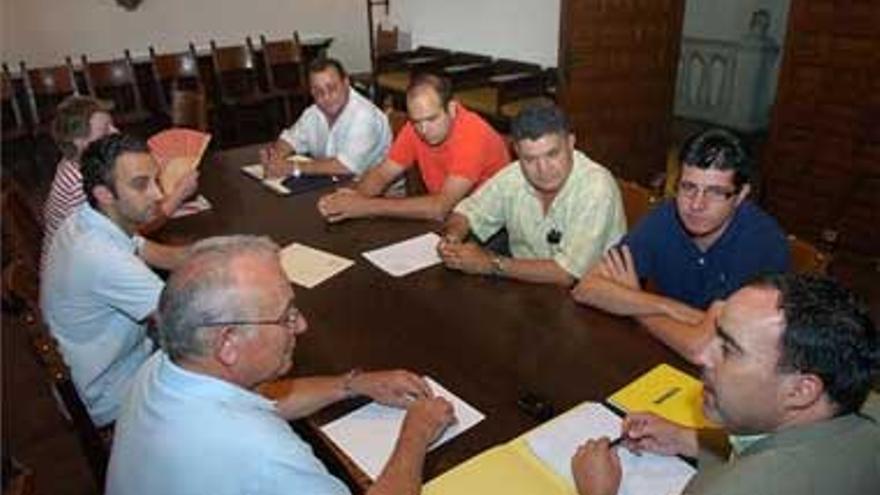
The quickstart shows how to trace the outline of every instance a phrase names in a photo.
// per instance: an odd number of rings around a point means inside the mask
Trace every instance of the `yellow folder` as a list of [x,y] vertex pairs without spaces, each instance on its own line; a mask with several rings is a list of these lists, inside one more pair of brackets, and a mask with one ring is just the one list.
[[423,488],[422,495],[570,495],[575,493],[574,488],[557,475],[533,454],[526,443],[524,435],[509,442],[490,449],[472,458],[428,483]]
[[608,402],[627,412],[652,412],[669,420],[684,426],[695,428],[716,427],[702,413],[702,383],[695,378],[665,363],[655,367],[610,396]]

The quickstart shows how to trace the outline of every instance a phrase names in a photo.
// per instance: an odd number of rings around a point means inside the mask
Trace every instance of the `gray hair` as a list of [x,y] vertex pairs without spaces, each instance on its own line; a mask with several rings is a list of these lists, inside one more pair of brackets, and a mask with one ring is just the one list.
[[253,305],[249,303],[252,296],[245,288],[236,285],[233,271],[234,259],[245,256],[254,256],[277,260],[279,246],[267,237],[239,235],[208,238],[193,244],[186,260],[169,278],[159,300],[158,313],[158,329],[161,346],[175,362],[182,358],[206,355],[211,341],[210,333],[221,329],[204,325],[214,322],[242,320],[248,318]]

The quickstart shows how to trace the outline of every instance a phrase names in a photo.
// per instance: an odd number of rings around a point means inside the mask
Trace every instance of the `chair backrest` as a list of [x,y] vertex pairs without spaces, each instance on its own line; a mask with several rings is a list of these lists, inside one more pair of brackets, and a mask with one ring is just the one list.
[[190,43],[188,50],[183,52],[157,54],[151,45],[149,49],[155,94],[157,100],[164,111],[169,112],[172,106],[172,94],[175,89],[183,89],[200,92],[204,90],[194,45]]
[[387,30],[382,27],[381,22],[377,27],[376,37],[375,52],[376,57],[379,58],[394,52],[398,50],[399,35],[399,31],[397,26]]
[[43,68],[27,69],[25,62],[20,62],[20,72],[23,78],[30,108],[30,114],[34,125],[48,124],[54,117],[57,104],[66,97],[72,94],[80,94],[76,81],[72,60],[67,56],[65,65]]
[[11,73],[6,63],[2,63],[2,75],[0,81],[0,97],[2,97],[2,123],[3,139],[18,137],[27,131],[27,125],[22,114],[18,96],[16,92]]
[[27,199],[31,197],[19,183],[9,175],[4,175],[2,183],[2,199],[0,203],[2,210],[2,232],[3,288],[2,295],[4,307],[15,308],[26,305],[37,306],[39,290],[39,264],[43,230],[41,219],[36,205]]
[[294,31],[292,39],[273,41],[267,41],[265,35],[260,34],[260,40],[267,84],[270,90],[279,89],[291,89],[301,91],[305,91],[308,85],[303,50],[299,38],[298,32]]
[[220,101],[225,101],[229,99],[261,93],[256,61],[250,37],[246,37],[246,45],[218,47],[214,40],[210,41],[212,55],[213,69],[216,81],[217,91]]
[[633,228],[638,222],[642,218],[657,204],[658,200],[649,189],[642,186],[634,182],[618,179],[618,183],[620,190],[626,216],[628,230]]
[[131,112],[140,112],[144,110],[139,86],[135,74],[129,50],[125,49],[123,58],[108,61],[94,62],[89,62],[85,53],[81,57],[83,70],[89,95],[93,97],[112,100],[115,105],[113,110],[114,114],[123,114]]
[[834,256],[830,253],[824,252],[810,243],[793,235],[789,235],[788,238],[792,267],[795,272],[802,273],[828,274],[828,268]]
[[60,413],[72,422],[97,485],[103,487],[109,455],[109,449],[112,439],[112,425],[101,428],[95,426],[71,378],[70,371],[63,359],[56,342],[41,319],[36,308],[32,308],[26,318],[32,349],[39,363],[47,375],[49,384],[59,402]]

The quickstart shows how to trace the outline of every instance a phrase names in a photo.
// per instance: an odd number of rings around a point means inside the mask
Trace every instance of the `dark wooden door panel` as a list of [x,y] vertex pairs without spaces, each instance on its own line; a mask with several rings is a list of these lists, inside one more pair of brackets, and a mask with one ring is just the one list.
[[572,119],[580,148],[620,176],[644,182],[663,169],[668,146],[683,6],[683,0],[564,0],[562,6],[560,49],[561,87],[560,100]]

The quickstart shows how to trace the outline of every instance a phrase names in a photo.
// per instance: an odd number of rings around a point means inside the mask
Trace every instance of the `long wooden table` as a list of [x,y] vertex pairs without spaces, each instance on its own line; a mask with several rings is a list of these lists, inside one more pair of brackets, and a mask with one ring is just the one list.
[[[530,392],[546,399],[559,413],[585,400],[600,400],[662,361],[688,369],[685,363],[628,319],[614,317],[575,304],[565,289],[461,274],[436,266],[398,279],[384,273],[363,258],[360,253],[439,228],[438,223],[379,219],[356,220],[328,226],[316,211],[315,202],[327,190],[286,197],[278,196],[239,171],[240,166],[257,162],[257,146],[215,153],[202,167],[200,190],[212,202],[214,210],[170,223],[164,233],[166,238],[188,240],[213,235],[240,233],[267,235],[283,246],[294,241],[356,260],[355,265],[313,289],[296,288],[297,304],[309,320],[310,330],[297,341],[294,372],[298,375],[341,373],[352,368],[377,369],[404,367],[430,376],[487,415],[482,423],[432,452],[426,460],[425,479],[432,478],[485,449],[511,439],[539,423],[517,407],[517,399]],[[341,412],[340,406],[317,416],[314,421],[321,424]]]

